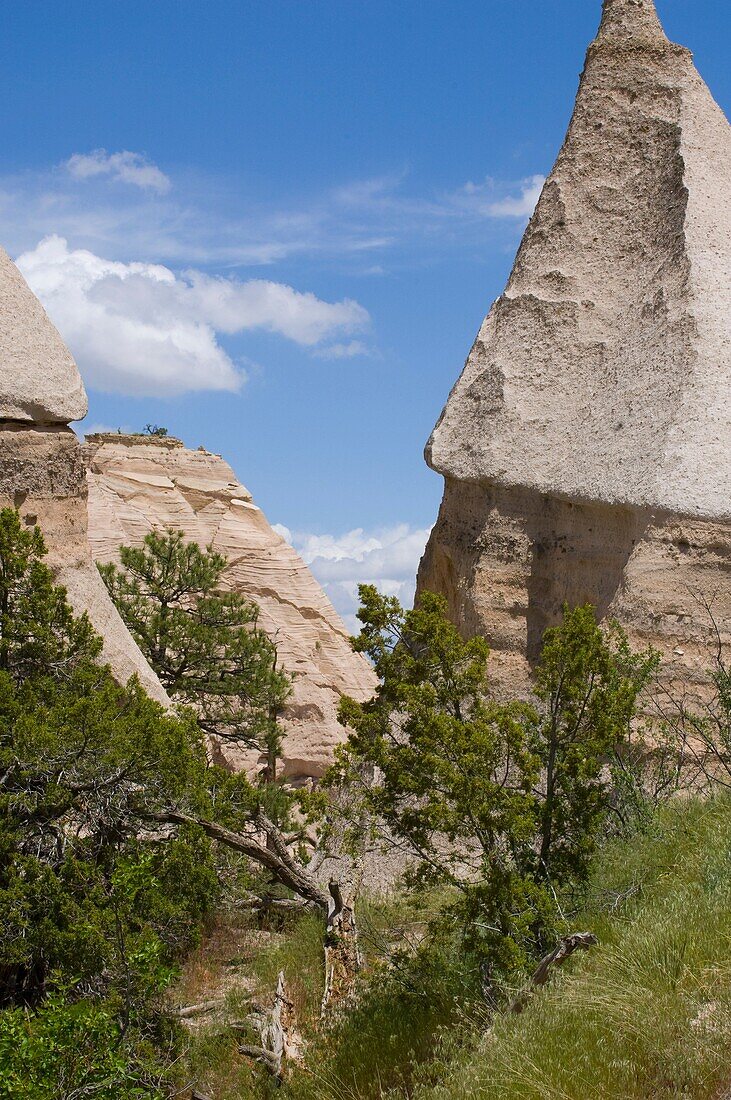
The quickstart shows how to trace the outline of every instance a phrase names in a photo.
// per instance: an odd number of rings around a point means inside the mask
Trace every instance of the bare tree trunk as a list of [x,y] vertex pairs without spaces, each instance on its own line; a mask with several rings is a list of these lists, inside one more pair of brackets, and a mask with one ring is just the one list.
[[324,946],[325,980],[321,1011],[323,1017],[335,1008],[344,1004],[351,993],[356,976],[361,967],[361,961],[354,907],[354,890],[346,902],[339,882],[331,878],[329,885],[330,898]]

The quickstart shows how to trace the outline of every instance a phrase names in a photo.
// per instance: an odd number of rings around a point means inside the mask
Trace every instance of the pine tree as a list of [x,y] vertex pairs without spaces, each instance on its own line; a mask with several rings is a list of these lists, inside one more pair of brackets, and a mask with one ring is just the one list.
[[281,750],[281,733],[277,719],[289,692],[289,678],[278,668],[276,644],[258,627],[258,608],[239,593],[223,589],[227,559],[210,549],[202,550],[196,543],[186,543],[181,532],[149,533],[142,548],[120,547],[120,567],[110,563],[99,568],[114,601],[135,640],[172,698],[193,707],[202,730],[219,741],[260,748],[265,760],[265,774],[268,779],[276,778],[276,762]]

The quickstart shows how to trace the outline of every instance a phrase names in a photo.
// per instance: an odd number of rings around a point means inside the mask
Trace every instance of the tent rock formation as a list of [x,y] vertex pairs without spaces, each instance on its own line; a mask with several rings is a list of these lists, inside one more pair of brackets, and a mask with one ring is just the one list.
[[77,613],[86,611],[105,642],[104,657],[124,683],[135,672],[150,695],[164,703],[169,702],[158,680],[142,656],[111,601],[91,559],[87,538],[87,487],[80,443],[68,424],[87,415],[87,397],[76,364],[43,309],[6,253],[0,250],[0,506],[16,506],[27,525],[40,524],[49,549],[48,560],[60,582],[67,587],[69,598]]
[[497,681],[507,687],[525,684],[544,628],[557,620],[562,603],[594,603],[602,615],[620,617],[636,641],[654,643],[672,659],[668,678],[703,685],[710,628],[708,604],[726,636],[731,628],[731,161],[731,128],[694,67],[689,51],[667,41],[652,0],[605,0],[600,30],[588,53],[568,134],[522,241],[506,290],[491,308],[427,447],[427,462],[445,478],[444,503],[420,568],[419,587],[445,592],[455,619],[466,632],[484,631],[493,644]]

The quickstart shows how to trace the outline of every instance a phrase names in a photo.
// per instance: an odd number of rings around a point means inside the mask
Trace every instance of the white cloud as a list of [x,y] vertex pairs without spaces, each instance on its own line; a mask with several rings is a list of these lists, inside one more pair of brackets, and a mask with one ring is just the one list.
[[545,183],[545,177],[541,175],[533,175],[519,182],[519,192],[516,196],[509,194],[499,199],[495,197],[498,187],[494,180],[488,179],[482,184],[469,183],[464,186],[458,196],[463,205],[472,206],[480,215],[492,218],[517,218],[524,219],[532,216]]
[[103,149],[98,149],[89,154],[73,154],[63,165],[75,179],[86,180],[94,177],[105,176],[144,189],[150,189],[164,195],[171,189],[171,181],[157,166],[141,154],[129,151],[125,151],[109,154]]
[[369,320],[367,312],[353,300],[330,303],[277,282],[216,277],[192,270],[179,277],[164,265],[135,262],[125,263],[106,260],[87,250],[70,250],[65,239],[50,235],[16,262],[70,347],[90,388],[139,396],[170,395],[199,390],[238,391],[246,376],[217,341],[217,333],[230,335],[258,329],[278,334],[304,347],[313,348],[330,339],[365,328]]
[[404,606],[410,607],[413,601],[417,568],[430,533],[429,528],[417,529],[407,524],[400,525],[368,531],[358,528],[337,536],[329,534],[320,535],[294,531],[280,525],[274,527],[298,552],[308,565],[351,631],[357,633],[359,629],[356,613],[358,606],[358,584],[375,584],[381,592],[398,597]]

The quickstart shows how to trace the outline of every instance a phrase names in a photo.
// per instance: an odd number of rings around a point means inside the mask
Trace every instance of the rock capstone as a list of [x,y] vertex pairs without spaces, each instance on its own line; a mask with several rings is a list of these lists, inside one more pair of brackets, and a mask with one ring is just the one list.
[[87,412],[87,398],[77,366],[60,336],[18,269],[4,250],[0,247],[0,419],[41,424],[66,424],[83,418]]
[[521,244],[507,287],[490,311],[426,450],[432,468],[456,480],[526,488],[576,501],[609,503],[715,519],[731,519],[731,129],[694,67],[690,52],[667,41],[651,0],[606,0],[600,32],[589,49],[568,134]]
[[666,656],[665,677],[702,694],[716,623],[726,641],[731,634],[731,128],[693,65],[691,53],[665,38],[653,0],[605,0],[599,35],[590,45],[568,134],[523,238],[506,289],[490,310],[427,447],[427,462],[445,477],[444,501],[419,571],[419,588],[445,592],[454,618],[466,633],[484,632],[494,647],[493,675],[508,693],[525,686],[545,628],[559,620],[562,604],[593,603],[603,618],[619,617],[635,642],[656,644]]

